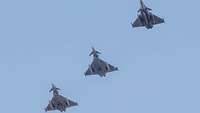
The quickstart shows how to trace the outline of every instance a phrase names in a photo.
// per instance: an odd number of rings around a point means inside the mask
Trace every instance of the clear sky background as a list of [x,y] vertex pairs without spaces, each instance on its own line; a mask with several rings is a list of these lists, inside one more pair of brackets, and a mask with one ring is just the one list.
[[[53,95],[48,92],[51,87],[51,82],[61,89],[61,95],[78,102],[79,106],[68,109],[66,113],[200,113],[200,69],[200,40],[199,33],[200,19],[199,8],[200,0],[146,0],[144,1],[147,6],[153,9],[153,13],[165,19],[166,23],[156,26],[150,30],[143,28],[132,29],[130,24],[132,20],[136,20],[137,11],[139,8],[139,0],[0,0],[0,87],[1,91],[0,96],[0,113],[45,113],[44,109]],[[84,77],[84,73],[92,61],[92,57],[88,56],[91,51],[92,46],[102,52],[100,58],[118,67],[119,71],[111,73],[105,78],[97,76]],[[59,111],[54,111],[51,113],[59,113]]]

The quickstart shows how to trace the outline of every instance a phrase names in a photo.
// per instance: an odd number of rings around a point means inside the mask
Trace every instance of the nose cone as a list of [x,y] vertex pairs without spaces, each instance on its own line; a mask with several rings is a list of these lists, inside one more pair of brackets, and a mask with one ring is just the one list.
[[58,88],[52,83],[52,87],[49,91],[49,92],[57,90],[61,90]]
[[143,5],[143,2],[144,1],[140,0],[140,4]]
[[92,47],[92,51],[96,51],[94,47]]
[[144,9],[146,7],[143,2],[144,1],[140,0],[141,8]]
[[56,87],[52,82],[52,89],[55,89]]

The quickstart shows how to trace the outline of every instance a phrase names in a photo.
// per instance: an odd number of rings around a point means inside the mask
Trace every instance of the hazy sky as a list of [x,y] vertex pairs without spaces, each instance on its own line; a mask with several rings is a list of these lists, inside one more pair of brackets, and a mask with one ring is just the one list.
[[[199,31],[200,21],[199,6],[200,0],[146,0],[144,1],[147,6],[153,9],[153,13],[161,17],[165,18],[165,24],[158,25],[149,31],[143,28],[132,29],[130,24],[133,19],[136,19],[137,11],[139,7],[139,0],[0,0],[0,87],[1,91],[0,98],[1,113],[45,113],[44,109],[53,95],[49,91],[52,82],[61,89],[61,95],[78,102],[80,106],[67,109],[67,113],[200,113],[200,92],[199,88],[200,84],[200,43]],[[104,60],[118,67],[119,71],[111,73],[105,78],[97,76],[84,77],[84,73],[92,61],[92,57],[88,56],[91,51],[92,45],[103,54],[99,56]],[[57,110],[51,113],[59,113]]]

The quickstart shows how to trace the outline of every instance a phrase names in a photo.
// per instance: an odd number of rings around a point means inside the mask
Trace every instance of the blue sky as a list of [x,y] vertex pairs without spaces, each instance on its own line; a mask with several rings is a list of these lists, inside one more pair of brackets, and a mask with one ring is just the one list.
[[[48,91],[52,82],[58,87],[62,89],[61,94],[79,103],[79,106],[67,110],[68,113],[169,113],[199,113],[200,99],[199,83],[200,77],[200,59],[199,30],[200,22],[199,7],[200,1],[196,0],[185,1],[181,0],[169,0],[165,1],[157,0],[146,0],[144,1],[147,6],[153,9],[153,13],[161,17],[165,18],[166,23],[156,26],[150,30],[143,28],[132,29],[130,24],[132,20],[136,19],[137,11],[139,7],[139,0],[37,0],[2,0],[0,3],[0,12],[1,16],[0,21],[0,87],[1,91],[0,98],[1,113],[45,113],[44,109],[53,95]],[[118,72],[109,73],[106,78],[101,78],[97,76],[93,76],[85,78],[84,73],[93,58],[88,56],[92,46],[103,53],[99,57],[120,68]],[[52,112],[58,113],[57,110]]]

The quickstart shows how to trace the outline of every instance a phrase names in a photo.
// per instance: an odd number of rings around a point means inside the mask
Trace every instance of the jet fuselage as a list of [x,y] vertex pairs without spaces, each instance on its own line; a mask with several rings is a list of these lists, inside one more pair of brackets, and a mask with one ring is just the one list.
[[141,15],[140,19],[142,19],[146,28],[148,29],[153,28],[153,25],[151,21],[151,12],[150,14],[147,10],[143,9],[141,10],[140,11]]
[[105,65],[104,62],[101,61],[98,57],[94,57],[93,62],[95,63],[91,63],[94,65],[91,65],[94,70],[99,76],[104,77],[106,76],[107,71],[104,65]]
[[151,14],[149,11],[150,9],[151,11],[151,9],[145,6],[142,0],[140,0],[141,9],[138,11],[142,14],[139,15],[141,15],[140,19],[142,19],[146,28],[148,29],[153,28],[153,24],[152,26],[151,22],[152,24],[151,19],[152,15]]

